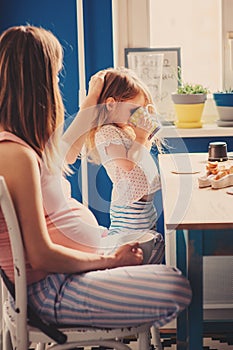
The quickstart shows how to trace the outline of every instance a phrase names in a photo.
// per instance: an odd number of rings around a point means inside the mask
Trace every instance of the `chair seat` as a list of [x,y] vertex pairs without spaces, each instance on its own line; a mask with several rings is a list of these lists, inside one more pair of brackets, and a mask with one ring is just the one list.
[[[27,327],[29,343],[42,343],[46,344],[51,343],[51,345],[45,349],[70,349],[71,347],[96,345],[114,347],[114,349],[125,350],[131,349],[128,345],[121,343],[122,339],[129,336],[133,336],[138,337],[142,333],[147,333],[150,328],[149,324],[142,325],[124,328],[102,328],[71,325],[56,325],[59,330],[67,336],[67,340],[65,344],[54,344],[52,339],[37,328],[28,325]],[[14,344],[14,338],[16,338],[16,332],[15,311],[12,307],[10,299],[8,298],[4,301],[3,310],[5,317],[4,322],[6,323],[6,327],[10,330],[11,337]],[[144,343],[143,349],[149,349],[149,344],[145,337],[143,341],[148,343]],[[151,335],[147,334],[148,338]]]

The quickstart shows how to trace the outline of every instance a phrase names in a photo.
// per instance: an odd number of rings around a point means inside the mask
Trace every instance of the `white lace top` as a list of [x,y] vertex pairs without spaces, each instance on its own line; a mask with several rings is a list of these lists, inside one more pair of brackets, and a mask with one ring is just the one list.
[[110,144],[123,145],[127,152],[133,144],[133,141],[125,131],[114,125],[105,125],[95,134],[95,142],[102,164],[105,168],[113,184],[113,188],[112,197],[116,200],[115,204],[129,204],[139,200],[144,196],[156,192],[160,187],[160,180],[157,167],[149,151],[146,147],[142,146],[142,150],[140,160],[138,160],[136,166],[130,171],[125,170],[118,166],[116,162],[110,158],[107,151]]

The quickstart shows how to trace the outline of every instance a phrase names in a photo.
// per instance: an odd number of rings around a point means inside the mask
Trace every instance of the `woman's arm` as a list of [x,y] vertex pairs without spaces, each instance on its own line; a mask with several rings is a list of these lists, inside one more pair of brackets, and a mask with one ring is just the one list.
[[[52,243],[47,228],[44,213],[40,181],[40,174],[37,159],[32,151],[20,145],[16,145],[12,143],[8,143],[8,157],[2,165],[4,170],[2,174],[5,178],[13,200],[19,220],[28,259],[33,268],[50,272],[66,273],[81,272],[93,270],[110,268],[119,266],[140,264],[142,260],[142,252],[137,247],[137,245],[126,245],[117,250],[115,254],[110,256],[102,256],[97,254],[87,253],[65,247]],[[17,167],[17,174],[15,170]]]
[[89,89],[88,94],[80,106],[80,110],[74,120],[65,132],[63,136],[64,145],[66,145],[66,160],[68,164],[73,164],[76,160],[81,151],[86,138],[87,134],[91,129],[93,125],[93,122],[96,117],[96,108],[97,102],[103,87],[104,81],[105,71],[101,71],[91,77],[89,84]]

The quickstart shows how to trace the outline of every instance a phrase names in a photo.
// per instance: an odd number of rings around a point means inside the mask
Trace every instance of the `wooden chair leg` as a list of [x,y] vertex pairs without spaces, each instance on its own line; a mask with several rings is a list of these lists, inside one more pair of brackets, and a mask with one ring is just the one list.
[[138,350],[142,350],[142,349],[146,350],[150,350],[151,348],[151,338],[150,331],[146,332],[144,332],[139,334],[138,341]]
[[152,342],[153,346],[154,345],[155,350],[162,350],[162,346],[161,341],[159,329],[153,326],[151,328]]
[[35,350],[46,350],[46,344],[42,343],[38,343],[36,346]]
[[9,330],[5,330],[2,334],[2,349],[5,350],[13,350],[12,342],[11,339],[10,332]]

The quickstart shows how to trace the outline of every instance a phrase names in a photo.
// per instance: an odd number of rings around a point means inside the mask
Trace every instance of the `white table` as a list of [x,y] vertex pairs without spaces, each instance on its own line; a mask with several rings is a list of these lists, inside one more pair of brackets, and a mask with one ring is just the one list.
[[[209,187],[200,189],[198,183],[198,177],[204,174],[208,155],[200,153],[188,153],[186,154],[165,154],[159,155],[159,163],[161,175],[165,227],[168,234],[170,230],[176,230],[177,247],[177,265],[188,278],[192,288],[193,294],[192,301],[187,311],[182,313],[178,318],[177,323],[177,345],[178,349],[198,350],[202,348],[204,324],[203,321],[203,256],[218,255],[224,255],[233,256],[233,196],[226,193],[226,188],[222,189],[214,190]],[[229,162],[233,165],[233,161]],[[232,324],[228,327],[233,327]]]

